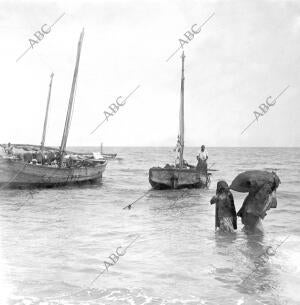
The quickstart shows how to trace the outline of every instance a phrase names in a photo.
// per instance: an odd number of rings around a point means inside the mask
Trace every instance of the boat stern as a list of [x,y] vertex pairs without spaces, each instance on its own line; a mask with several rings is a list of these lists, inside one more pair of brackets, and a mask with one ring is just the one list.
[[184,169],[174,168],[166,168],[154,167],[149,169],[149,181],[151,185],[154,189],[175,189],[187,187],[193,188],[197,188],[206,187],[208,184],[208,176],[194,169],[190,169],[188,168]]

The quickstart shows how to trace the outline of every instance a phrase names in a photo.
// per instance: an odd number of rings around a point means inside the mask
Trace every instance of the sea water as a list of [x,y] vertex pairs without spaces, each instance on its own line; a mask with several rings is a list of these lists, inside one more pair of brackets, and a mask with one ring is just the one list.
[[[242,304],[300,304],[300,192],[300,148],[208,148],[210,166],[214,169],[209,189],[171,190],[158,191],[152,190],[148,181],[148,171],[150,167],[174,162],[174,153],[171,148],[123,148],[106,148],[106,152],[117,152],[119,159],[109,162],[101,183],[78,186],[30,190],[0,190],[0,304],[43,305],[146,304],[213,304],[217,305]],[[237,174],[248,169],[275,170],[282,181],[277,192],[278,208],[269,210],[263,222],[265,235],[249,235],[244,232],[239,218],[236,234],[222,235],[214,230],[214,207],[209,202],[215,191],[218,180],[225,179],[229,184]],[[192,164],[196,163],[197,148],[185,148],[185,159]],[[233,192],[236,208],[240,208],[246,194]],[[95,151],[99,148],[75,148],[79,151]],[[141,197],[130,209],[123,208]]]

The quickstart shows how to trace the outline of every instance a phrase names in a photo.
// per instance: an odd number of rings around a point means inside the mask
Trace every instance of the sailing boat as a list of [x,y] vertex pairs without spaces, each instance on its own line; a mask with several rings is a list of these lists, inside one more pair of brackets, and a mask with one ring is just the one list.
[[117,154],[118,153],[104,153],[103,150],[103,145],[101,142],[101,145],[100,152],[104,159],[108,160],[112,160],[116,158]]
[[[45,142],[47,124],[49,107],[53,77],[53,74],[51,74],[45,119],[44,124],[41,145],[28,145],[16,144],[7,148],[6,145],[1,145],[5,153],[0,154],[0,184],[6,186],[43,186],[64,185],[74,183],[89,181],[93,181],[101,179],[104,171],[106,167],[107,161],[98,158],[92,154],[75,153],[66,151],[66,146],[72,117],[74,101],[74,96],[76,87],[84,30],[82,30],[78,44],[76,61],[71,90],[65,124],[61,144],[59,149],[44,146]],[[14,151],[10,148],[13,147]]]
[[179,117],[179,133],[177,143],[177,148],[179,155],[178,160],[178,164],[172,165],[167,164],[164,168],[160,167],[154,167],[150,168],[149,173],[149,181],[151,185],[154,189],[175,189],[187,187],[188,188],[200,188],[207,187],[210,182],[210,173],[204,172],[197,170],[194,166],[190,166],[186,165],[183,157],[184,147],[184,78],[184,62],[185,56],[183,51],[181,58],[182,58],[181,88],[181,97]]

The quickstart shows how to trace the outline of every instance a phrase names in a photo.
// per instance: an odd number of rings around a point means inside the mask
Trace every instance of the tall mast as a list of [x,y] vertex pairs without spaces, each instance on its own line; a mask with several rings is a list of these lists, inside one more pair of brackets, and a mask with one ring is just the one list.
[[70,96],[69,99],[69,103],[66,118],[63,135],[60,148],[60,152],[61,156],[64,154],[68,137],[71,121],[72,112],[73,108],[74,100],[74,95],[76,87],[76,84],[78,72],[80,57],[82,44],[84,33],[84,29],[83,29],[80,35],[79,42],[78,41],[77,55],[75,68],[74,72],[73,79]]
[[184,62],[185,56],[183,51],[181,58],[182,58],[182,66],[181,85],[181,99],[180,103],[179,122],[179,132],[180,150],[180,168],[184,167],[183,166],[183,159],[184,141],[184,78]]
[[49,107],[51,95],[52,83],[54,74],[52,73],[50,76],[49,92],[48,93],[47,105],[46,110],[44,122],[43,131],[41,143],[41,151],[43,151],[45,142],[46,133],[48,117]]

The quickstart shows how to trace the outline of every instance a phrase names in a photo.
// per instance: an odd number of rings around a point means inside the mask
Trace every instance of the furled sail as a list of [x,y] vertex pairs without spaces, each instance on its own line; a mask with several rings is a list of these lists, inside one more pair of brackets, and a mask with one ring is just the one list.
[[54,74],[52,73],[50,77],[49,91],[48,94],[47,104],[45,116],[43,131],[41,143],[41,151],[43,151],[45,142],[46,133],[48,117],[49,107],[51,95],[52,83]]
[[183,160],[184,140],[184,60],[185,56],[183,51],[181,58],[182,58],[182,66],[181,85],[181,98],[180,102],[179,121],[179,135],[178,139],[180,146],[180,167],[184,166],[183,165]]

